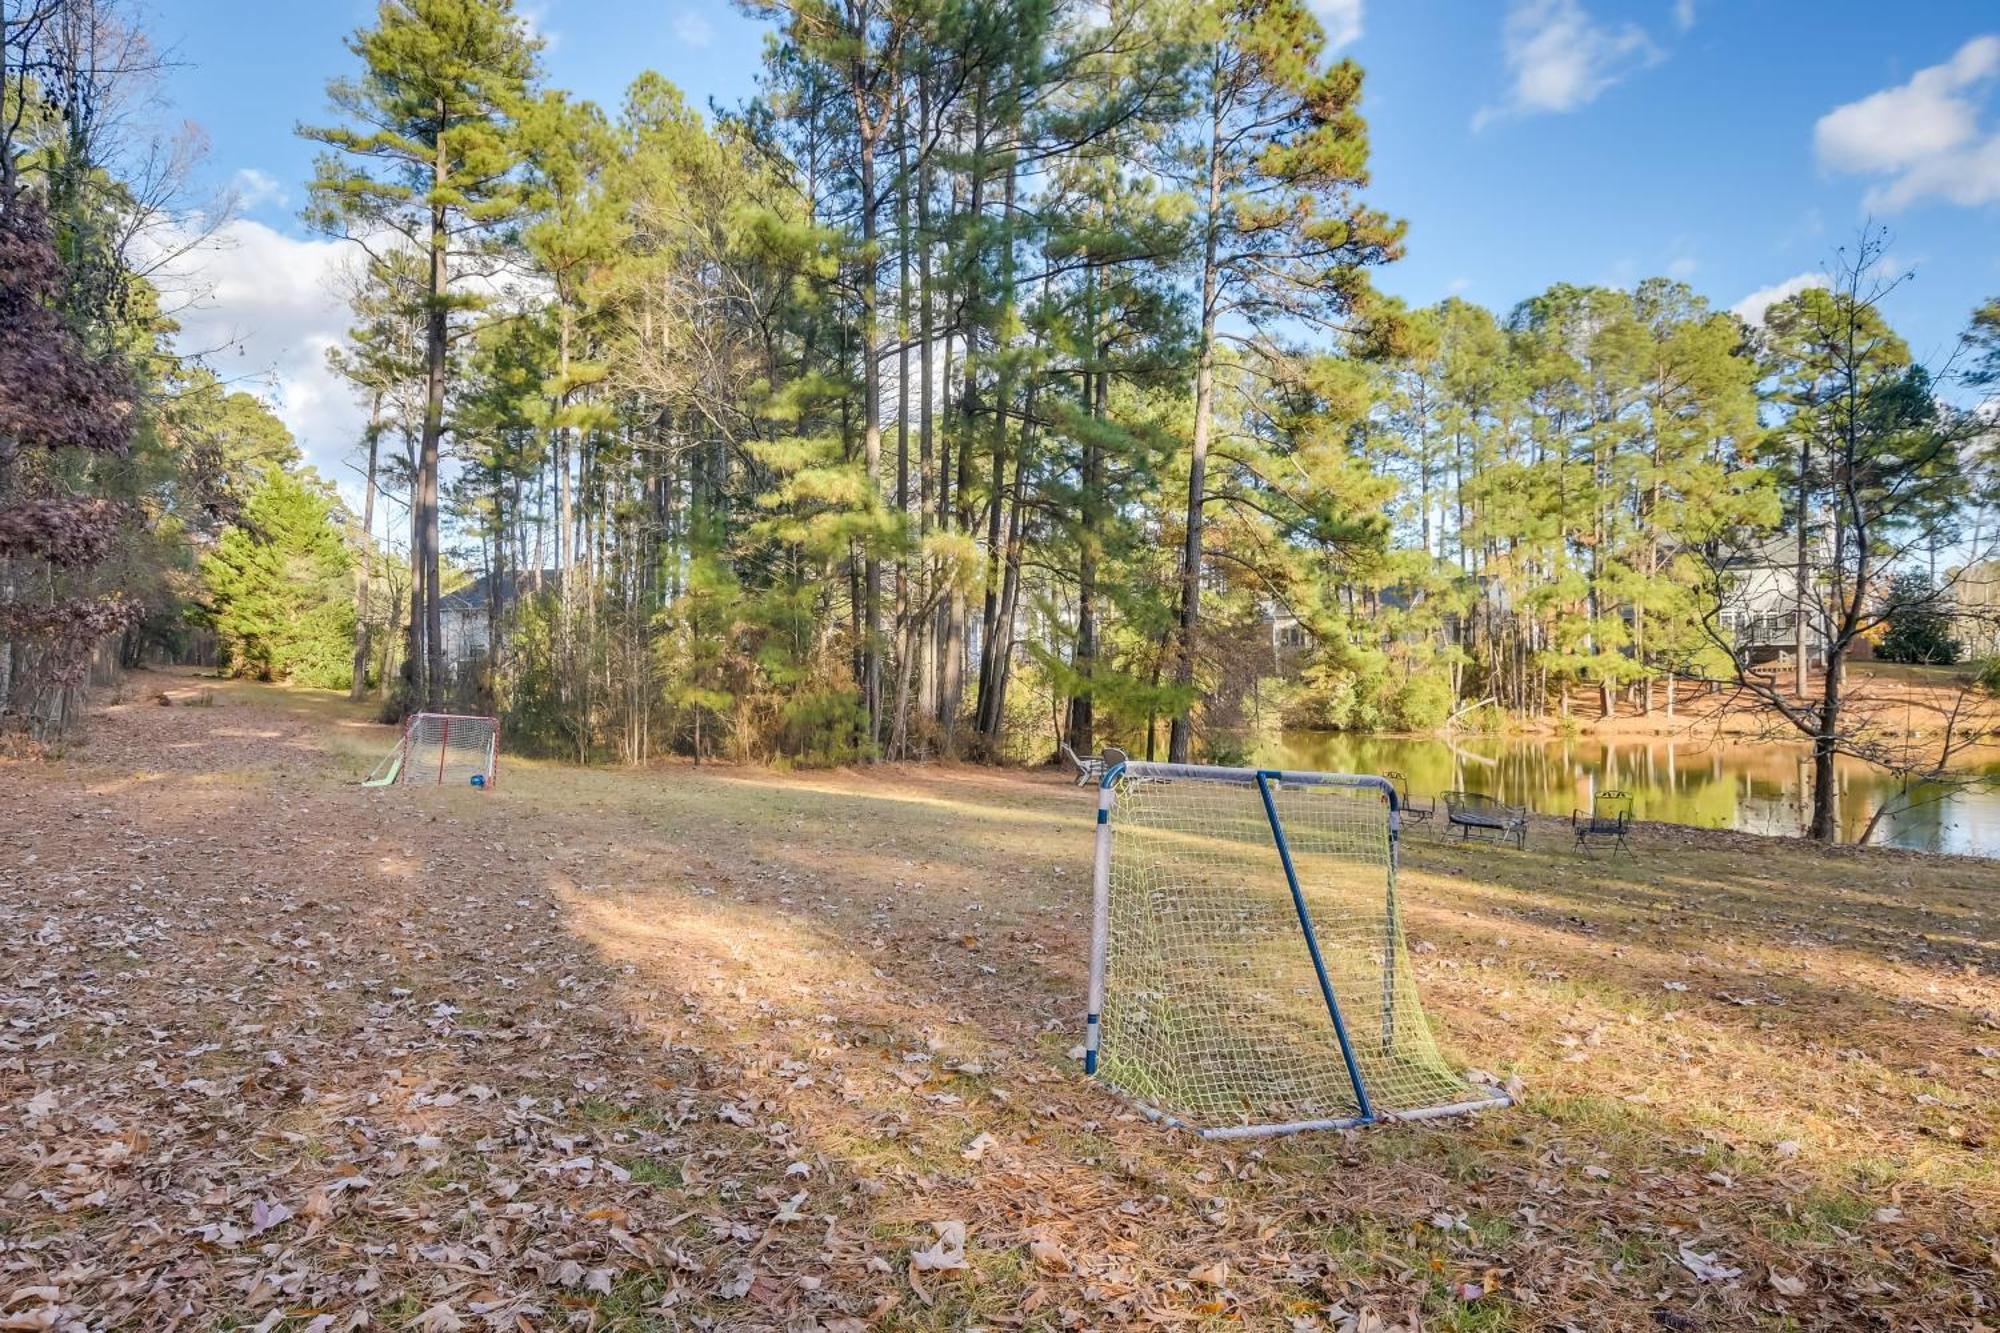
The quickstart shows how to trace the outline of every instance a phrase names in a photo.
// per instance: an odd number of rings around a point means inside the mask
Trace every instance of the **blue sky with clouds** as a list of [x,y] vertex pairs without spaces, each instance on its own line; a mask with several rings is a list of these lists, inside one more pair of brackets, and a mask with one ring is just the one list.
[[[1918,276],[1892,298],[1891,313],[1921,357],[1947,357],[1973,305],[2000,292],[2000,5],[1991,0],[1911,0],[1890,11],[1865,0],[1315,0],[1328,29],[1367,70],[1377,203],[1410,221],[1408,257],[1380,274],[1381,286],[1419,305],[1456,293],[1501,310],[1557,281],[1627,285],[1657,273],[1683,278],[1720,305],[1753,312],[1768,294],[1802,287],[1870,217],[1893,232],[1892,259]],[[166,87],[174,109],[206,130],[211,184],[238,188],[242,214],[200,264],[208,299],[186,321],[192,346],[234,341],[223,367],[268,391],[321,466],[329,470],[353,440],[359,413],[321,364],[344,325],[333,283],[342,248],[310,237],[295,220],[312,154],[291,127],[325,117],[324,83],[354,66],[341,38],[372,17],[373,0],[326,0],[275,7],[266,0],[171,0],[156,7],[153,28],[179,61]],[[546,39],[550,81],[614,107],[631,78],[647,67],[663,72],[700,104],[737,102],[752,90],[764,30],[728,5],[680,0],[529,0],[521,6]]]

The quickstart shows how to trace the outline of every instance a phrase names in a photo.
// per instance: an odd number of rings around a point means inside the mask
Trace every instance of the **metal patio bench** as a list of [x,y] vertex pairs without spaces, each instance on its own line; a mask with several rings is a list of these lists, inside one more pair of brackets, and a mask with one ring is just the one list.
[[1447,837],[1452,829],[1458,830],[1463,841],[1475,836],[1491,837],[1498,841],[1514,840],[1518,849],[1524,849],[1527,829],[1527,812],[1525,807],[1510,806],[1482,793],[1450,790],[1441,795],[1447,811]]

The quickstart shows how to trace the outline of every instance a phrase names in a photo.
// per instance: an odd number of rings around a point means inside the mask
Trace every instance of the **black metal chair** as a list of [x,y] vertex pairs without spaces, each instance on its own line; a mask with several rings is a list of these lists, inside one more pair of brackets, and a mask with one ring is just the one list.
[[1598,793],[1593,799],[1590,811],[1573,810],[1571,820],[1577,848],[1590,856],[1593,845],[1607,845],[1631,855],[1627,839],[1632,820],[1632,796],[1621,789]]
[[1498,841],[1515,840],[1518,849],[1524,849],[1527,826],[1527,811],[1525,807],[1510,806],[1482,793],[1463,791],[1449,791],[1442,794],[1447,813],[1447,837],[1452,829],[1459,830],[1462,840],[1469,840],[1472,836],[1491,837]]
[[1399,771],[1389,770],[1382,774],[1398,791],[1402,819],[1405,825],[1429,825],[1435,814],[1436,800],[1434,795],[1421,805],[1415,802],[1410,793],[1406,775]]

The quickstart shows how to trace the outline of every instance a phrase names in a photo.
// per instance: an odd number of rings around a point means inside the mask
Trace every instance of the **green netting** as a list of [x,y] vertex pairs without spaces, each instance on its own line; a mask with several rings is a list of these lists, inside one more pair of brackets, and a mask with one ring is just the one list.
[[[1288,1127],[1360,1118],[1363,1111],[1318,977],[1257,776],[1230,769],[1204,780],[1199,769],[1131,765],[1116,785],[1110,810],[1108,896],[1103,915],[1103,979],[1097,1069],[1102,1077],[1153,1111],[1204,1131]],[[1439,1053],[1420,1004],[1397,913],[1391,807],[1383,784],[1309,777],[1268,784],[1271,803],[1290,850],[1307,914],[1374,1116],[1419,1114],[1505,1099],[1468,1083]]]

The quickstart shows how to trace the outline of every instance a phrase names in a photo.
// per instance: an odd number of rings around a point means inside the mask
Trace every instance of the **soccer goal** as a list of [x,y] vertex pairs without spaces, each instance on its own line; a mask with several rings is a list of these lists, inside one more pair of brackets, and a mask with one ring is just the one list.
[[442,785],[452,783],[489,787],[494,784],[499,734],[498,718],[426,712],[410,715],[398,743],[363,784],[370,786],[405,784]]
[[1505,1092],[1467,1082],[1440,1054],[1421,1008],[1399,918],[1396,879],[1399,808],[1393,785],[1377,777],[1128,762],[1106,772],[1100,788],[1085,1065],[1153,1118],[1213,1138],[1243,1138],[1442,1116],[1509,1105]]

